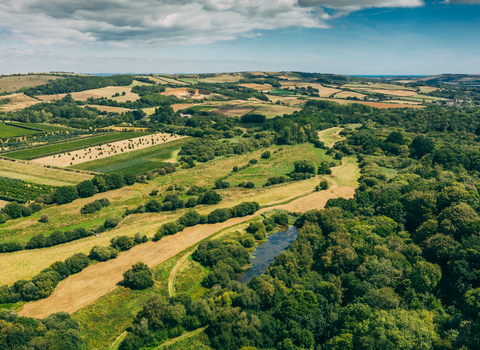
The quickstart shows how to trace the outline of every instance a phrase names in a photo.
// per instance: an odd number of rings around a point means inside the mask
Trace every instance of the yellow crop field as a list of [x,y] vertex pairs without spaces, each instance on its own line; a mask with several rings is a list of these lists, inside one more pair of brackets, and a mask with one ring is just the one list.
[[[138,94],[132,93],[130,87],[110,86],[104,88],[94,89],[88,90],[80,92],[75,92],[71,93],[72,97],[76,100],[86,101],[89,98],[99,98],[103,97],[114,100],[120,102],[132,101],[136,101],[140,97]],[[67,94],[59,94],[55,95],[43,95],[37,96],[40,100],[47,101],[59,99],[63,98]],[[121,95],[117,97],[112,97],[117,93]],[[121,94],[125,91],[125,95]]]
[[26,87],[36,86],[46,84],[51,81],[58,79],[62,79],[62,77],[51,75],[45,74],[34,74],[32,75],[28,75],[4,76],[0,77],[0,93],[11,92],[15,91],[21,88]]

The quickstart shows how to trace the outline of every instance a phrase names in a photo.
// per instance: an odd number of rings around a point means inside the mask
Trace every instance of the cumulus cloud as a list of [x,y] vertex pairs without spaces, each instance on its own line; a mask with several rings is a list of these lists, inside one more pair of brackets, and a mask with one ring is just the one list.
[[7,37],[35,45],[83,45],[90,42],[105,42],[120,47],[127,47],[133,44],[178,44],[183,45],[209,43],[224,40],[229,40],[242,36],[253,36],[264,30],[272,30],[289,27],[318,28],[328,28],[330,19],[362,8],[381,7],[414,7],[423,5],[423,0],[134,0],[3,0],[0,4],[0,31],[8,32]]

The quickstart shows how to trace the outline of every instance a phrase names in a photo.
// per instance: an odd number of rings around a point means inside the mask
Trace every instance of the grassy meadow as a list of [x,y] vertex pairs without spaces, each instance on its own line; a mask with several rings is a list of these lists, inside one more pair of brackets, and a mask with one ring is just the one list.
[[39,133],[39,131],[31,130],[13,126],[12,125],[8,125],[4,123],[0,123],[0,138],[5,138],[18,137],[30,135],[34,134]]

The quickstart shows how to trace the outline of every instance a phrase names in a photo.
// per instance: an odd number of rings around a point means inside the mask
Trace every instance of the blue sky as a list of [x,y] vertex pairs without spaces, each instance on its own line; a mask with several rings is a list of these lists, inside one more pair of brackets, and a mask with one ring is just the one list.
[[425,1],[421,0],[135,0],[5,0],[0,3],[0,74],[39,71],[70,71],[86,73],[201,73],[254,70],[287,71],[303,71],[348,74],[407,74],[480,73],[480,0]]

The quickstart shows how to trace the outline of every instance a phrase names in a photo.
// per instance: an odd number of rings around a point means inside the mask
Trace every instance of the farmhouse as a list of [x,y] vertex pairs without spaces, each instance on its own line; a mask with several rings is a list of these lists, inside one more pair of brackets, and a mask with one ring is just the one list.
[[192,115],[190,114],[180,114],[180,117],[183,118],[192,118]]

